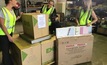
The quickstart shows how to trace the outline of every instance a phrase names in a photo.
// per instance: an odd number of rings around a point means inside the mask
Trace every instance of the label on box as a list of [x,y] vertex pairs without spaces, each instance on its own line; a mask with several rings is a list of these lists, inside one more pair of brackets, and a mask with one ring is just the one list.
[[88,26],[88,33],[91,34],[92,32],[92,26]]
[[70,54],[74,54],[81,53],[85,52],[85,49],[87,45],[87,43],[81,43],[77,44],[68,44],[65,46],[66,50],[66,53],[65,54],[69,55]]
[[68,36],[74,36],[75,34],[75,28],[74,27],[70,27],[68,31]]
[[46,19],[44,14],[40,15],[37,16],[38,24],[38,28],[42,28],[46,27]]
[[92,33],[92,26],[87,26],[89,27],[86,26],[74,27],[73,26],[71,27],[57,28],[56,30],[56,34],[57,38],[67,37],[74,36],[87,35]]
[[80,27],[75,27],[75,35],[80,35]]
[[65,37],[69,34],[68,33],[69,28],[65,27],[66,28],[57,28],[56,30],[56,34],[57,38]]
[[63,37],[74,36],[75,34],[75,27],[67,27],[63,28],[57,28],[56,30],[56,34],[57,38],[62,38]]
[[80,33],[81,35],[88,34],[88,27],[86,26],[81,26],[80,29]]

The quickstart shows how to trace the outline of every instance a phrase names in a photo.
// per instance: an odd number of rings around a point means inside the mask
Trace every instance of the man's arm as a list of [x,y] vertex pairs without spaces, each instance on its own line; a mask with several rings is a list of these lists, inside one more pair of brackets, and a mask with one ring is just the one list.
[[3,24],[5,23],[4,19],[0,17],[0,27],[7,36],[10,42],[13,42],[13,40],[9,33],[8,32],[6,26]]

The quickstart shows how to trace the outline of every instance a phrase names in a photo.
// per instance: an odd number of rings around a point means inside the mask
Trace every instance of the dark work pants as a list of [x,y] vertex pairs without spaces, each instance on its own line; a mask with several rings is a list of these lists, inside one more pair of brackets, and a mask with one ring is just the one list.
[[0,35],[0,46],[2,53],[2,61],[3,65],[13,65],[11,57],[9,52],[11,44],[13,43],[9,42],[8,37],[5,35]]
[[61,26],[61,25],[58,21],[54,21],[54,23],[53,21],[50,27],[49,25],[49,30],[50,34],[56,34],[56,28],[60,28]]

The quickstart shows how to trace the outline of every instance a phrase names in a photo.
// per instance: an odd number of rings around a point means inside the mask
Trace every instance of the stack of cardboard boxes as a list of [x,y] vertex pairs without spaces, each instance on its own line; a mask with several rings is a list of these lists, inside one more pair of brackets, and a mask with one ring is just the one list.
[[[93,35],[91,33],[91,27],[81,26],[83,27],[72,27],[58,28],[57,31],[57,41],[55,36],[54,36],[49,39],[33,44],[31,44],[25,40],[19,37],[19,35],[14,36],[14,44],[12,44],[12,46],[11,50],[12,56],[14,63],[14,65],[46,65],[50,64],[51,65],[52,61],[53,63],[55,58],[57,60],[55,61],[57,65],[72,65],[86,62],[91,61],[92,54],[93,42]],[[22,18],[24,34],[29,40],[29,38],[36,39],[41,38],[45,36],[49,35],[48,19],[48,15],[46,15],[38,13],[27,13],[22,16]],[[56,40],[56,44],[55,42]],[[55,56],[54,54],[55,52]]]
[[43,41],[39,43],[31,44],[24,40],[18,36],[16,37],[15,35],[16,38],[13,40],[15,40],[13,45],[12,43],[12,50],[11,48],[12,53],[12,57],[13,59],[14,65],[46,65],[50,63],[54,62],[54,42],[56,38],[54,35],[51,39],[44,41]]
[[45,36],[49,35],[49,31],[48,20],[48,15],[37,13],[26,13],[22,15],[23,28],[24,32],[23,34],[18,35],[14,35],[14,44],[12,44],[12,46],[11,51],[14,64],[15,65],[46,65],[51,63],[54,62],[54,42],[56,38],[55,36],[51,37],[50,38],[46,40],[42,40],[42,41],[37,43],[31,44],[24,39],[19,36],[23,35],[26,36],[27,39],[35,39],[33,40],[44,37]]
[[89,32],[91,32],[91,28],[86,26],[81,26],[83,27],[72,27],[58,28],[57,31],[57,36],[56,51],[56,65],[73,65],[87,62],[91,61],[92,56],[93,42],[94,38],[92,34]]

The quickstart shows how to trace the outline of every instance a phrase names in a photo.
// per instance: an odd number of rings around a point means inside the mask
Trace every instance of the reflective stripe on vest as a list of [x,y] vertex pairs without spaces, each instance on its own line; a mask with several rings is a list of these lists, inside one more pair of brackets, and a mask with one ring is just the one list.
[[[13,31],[14,32],[15,23],[16,19],[16,17],[13,11],[12,12],[12,13],[4,7],[3,6],[2,11],[4,15],[4,24],[7,29],[7,30],[10,35]],[[0,35],[5,35],[5,34],[1,28],[0,29]]]
[[85,12],[82,10],[81,9],[79,21],[80,25],[86,25],[86,23],[90,23],[91,21],[89,19],[91,15],[91,11],[90,13],[91,10]]

